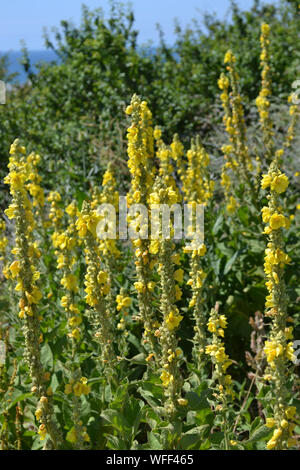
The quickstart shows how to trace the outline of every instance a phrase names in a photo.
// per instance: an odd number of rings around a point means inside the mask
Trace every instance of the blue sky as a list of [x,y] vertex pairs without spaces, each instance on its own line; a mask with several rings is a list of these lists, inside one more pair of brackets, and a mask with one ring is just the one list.
[[[80,21],[82,3],[86,4],[90,9],[101,7],[106,11],[108,10],[109,0],[12,0],[2,1],[0,11],[0,51],[20,50],[20,41],[24,40],[29,50],[44,48],[43,34],[43,27],[47,27],[49,31],[52,26],[58,26],[61,19],[72,20],[76,23]],[[140,31],[139,42],[143,43],[153,39],[156,44],[158,36],[155,24],[160,23],[164,31],[167,42],[171,43],[173,38],[174,18],[177,17],[182,25],[188,24],[192,18],[201,12],[216,12],[218,17],[223,17],[229,9],[230,0],[131,0],[136,18],[136,28]],[[253,4],[252,0],[238,0],[237,3],[245,10]]]

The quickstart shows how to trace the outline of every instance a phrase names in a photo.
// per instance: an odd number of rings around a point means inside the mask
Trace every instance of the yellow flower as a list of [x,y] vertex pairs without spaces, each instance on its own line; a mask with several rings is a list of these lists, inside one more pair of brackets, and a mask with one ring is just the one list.
[[187,406],[188,402],[188,401],[187,399],[179,398],[177,401],[180,406]]
[[276,230],[282,227],[285,227],[286,225],[286,219],[283,215],[278,213],[274,213],[270,218],[270,227],[274,230]]
[[80,330],[78,328],[74,328],[76,329],[73,329],[71,333],[68,334],[68,336],[77,340],[81,339],[80,338]]
[[37,408],[35,412],[36,419],[39,421],[41,419],[43,412],[41,408]]
[[159,240],[151,240],[149,247],[149,253],[153,254],[157,254],[159,251],[160,245]]
[[76,292],[78,291],[78,280],[76,275],[72,274],[68,274],[61,279],[61,283],[66,289],[71,291]]
[[20,270],[20,266],[19,261],[15,260],[10,266],[9,269],[11,272],[12,278],[14,278],[19,274]]
[[175,288],[175,297],[177,301],[181,299],[182,295],[182,291],[176,283]]
[[279,176],[275,176],[272,180],[270,185],[271,189],[271,190],[275,190],[278,194],[282,193],[287,189],[289,182],[287,175],[281,174]]
[[227,63],[234,62],[236,61],[235,57],[232,52],[232,51],[228,50],[230,51],[227,51],[224,58],[224,62],[225,64]]
[[183,281],[183,277],[184,273],[183,269],[179,268],[181,269],[176,270],[174,273],[174,278],[177,282],[182,283]]
[[97,280],[99,284],[103,284],[107,282],[108,278],[108,274],[106,272],[102,271],[100,271],[97,276]]
[[277,357],[283,354],[283,346],[279,343],[274,342],[276,341],[266,341],[265,344],[264,351],[267,357],[267,361],[270,363],[272,363],[276,357]]
[[268,223],[270,219],[271,215],[271,211],[270,208],[265,206],[266,207],[263,207],[261,211],[262,211],[262,218],[264,223]]
[[70,431],[67,433],[66,440],[71,443],[74,444],[75,444],[77,440],[76,431],[74,427],[72,427]]
[[287,418],[289,419],[293,419],[296,413],[296,407],[294,406],[291,406],[287,407],[287,408],[285,412]]
[[263,23],[261,26],[261,30],[264,35],[268,35],[270,32],[270,27],[267,23]]
[[65,385],[65,389],[64,393],[67,394],[71,394],[73,390],[73,385],[70,383],[69,383]]
[[144,291],[146,290],[144,284],[142,282],[138,281],[139,282],[135,282],[134,285],[135,289],[140,293],[146,292]]
[[172,375],[168,372],[165,370],[163,370],[160,376],[162,383],[164,387],[168,387],[168,386],[174,379],[173,375]]
[[262,178],[261,186],[263,190],[264,189],[265,189],[270,186],[271,182],[271,176],[268,174],[264,174]]
[[40,290],[35,286],[34,286],[30,294],[26,291],[25,290],[25,294],[29,304],[37,304],[42,297],[42,294]]
[[41,441],[45,439],[47,434],[47,432],[45,424],[41,424],[39,427],[38,433],[40,437],[40,439]]
[[266,421],[266,427],[271,428],[273,428],[276,424],[276,422],[274,418],[267,418]]
[[180,323],[183,318],[183,316],[174,314],[174,312],[170,312],[170,313],[167,318],[166,323],[169,330],[171,331],[179,326]]

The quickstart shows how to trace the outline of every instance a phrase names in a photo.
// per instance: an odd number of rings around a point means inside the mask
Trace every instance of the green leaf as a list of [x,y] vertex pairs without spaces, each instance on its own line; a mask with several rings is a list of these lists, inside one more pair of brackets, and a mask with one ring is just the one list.
[[41,362],[43,365],[44,369],[52,369],[53,367],[53,355],[50,347],[48,343],[46,343],[42,346],[41,351]]
[[155,433],[151,432],[148,433],[148,438],[149,446],[150,450],[163,450],[163,446],[160,442],[159,439],[159,435]]
[[224,269],[224,275],[226,275],[231,269],[239,253],[239,251],[236,251],[234,255],[227,261],[225,266]]
[[198,393],[191,391],[186,394],[185,397],[188,401],[188,406],[189,410],[199,411],[200,410],[207,408],[209,408],[209,405],[207,399],[208,394],[208,390],[204,390],[200,395]]
[[247,442],[247,443],[251,443],[256,442],[262,439],[266,439],[272,432],[271,430],[264,425],[262,425],[258,427],[250,434],[250,436]]
[[223,214],[222,214],[220,215],[219,215],[213,227],[212,232],[213,235],[216,235],[220,229],[223,222]]
[[199,444],[202,439],[205,432],[209,427],[209,425],[205,425],[197,427],[196,427],[190,430],[184,434],[183,435],[180,441],[180,448],[183,450],[187,450],[194,449],[199,446]]

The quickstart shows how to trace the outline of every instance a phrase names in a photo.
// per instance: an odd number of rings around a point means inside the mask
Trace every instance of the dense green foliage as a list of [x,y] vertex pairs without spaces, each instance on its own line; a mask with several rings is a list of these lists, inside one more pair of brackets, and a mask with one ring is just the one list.
[[259,28],[263,19],[271,25],[273,33],[272,46],[272,58],[273,86],[276,96],[285,96],[290,92],[291,84],[297,77],[300,21],[296,2],[283,1],[278,5],[255,3],[249,12],[241,12],[236,5],[232,4],[232,21],[219,21],[208,15],[195,21],[191,27],[182,30],[177,24],[175,45],[166,45],[161,34],[159,47],[141,48],[137,45],[138,32],[134,28],[134,17],[132,11],[113,3],[110,18],[105,18],[100,10],[90,12],[84,7],[81,25],[77,27],[63,20],[53,39],[46,37],[46,46],[56,52],[59,58],[58,64],[42,65],[38,74],[31,73],[30,63],[25,51],[23,63],[32,84],[14,88],[8,95],[8,105],[1,107],[0,134],[0,154],[2,175],[6,164],[9,146],[17,134],[29,145],[44,154],[48,162],[48,173],[67,166],[72,170],[68,176],[61,173],[62,180],[68,177],[76,184],[89,174],[97,174],[110,152],[125,155],[122,143],[124,135],[124,108],[134,92],[146,97],[168,139],[176,132],[186,139],[200,132],[204,138],[211,135],[220,121],[219,114],[215,112],[215,105],[218,101],[217,80],[221,72],[224,54],[228,48],[233,48],[238,60],[243,94],[252,100],[259,94]]
[[[2,178],[6,174],[10,146],[16,137],[22,138],[28,152],[35,151],[41,155],[40,173],[45,194],[57,189],[63,197],[56,206],[62,210],[74,199],[81,210],[83,200],[91,199],[91,187],[100,189],[104,169],[112,161],[121,195],[128,189],[130,177],[126,162],[127,158],[126,129],[128,125],[125,109],[135,92],[146,99],[156,124],[161,126],[165,141],[170,143],[174,133],[178,133],[187,150],[192,137],[199,133],[210,155],[210,178],[215,181],[215,193],[205,210],[205,243],[208,251],[203,259],[203,269],[207,275],[203,291],[203,304],[206,317],[217,301],[228,322],[225,338],[226,351],[234,361],[230,369],[237,398],[226,416],[234,424],[229,433],[234,441],[225,448],[253,450],[264,448],[273,431],[265,426],[265,416],[272,414],[268,402],[273,398],[269,385],[254,382],[258,364],[263,370],[267,362],[261,356],[265,330],[259,328],[266,297],[264,266],[265,237],[262,233],[261,208],[268,203],[265,193],[252,183],[252,194],[246,193],[245,185],[235,181],[234,194],[241,205],[233,216],[228,216],[220,183],[220,169],[223,163],[222,145],[227,143],[219,97],[218,78],[224,70],[224,54],[230,48],[234,51],[246,113],[248,142],[253,160],[259,154],[266,172],[263,143],[258,131],[258,116],[254,102],[260,91],[260,28],[263,20],[271,26],[272,117],[275,122],[275,141],[280,149],[289,120],[287,101],[292,82],[298,78],[300,17],[297,2],[284,0],[277,5],[255,1],[250,11],[243,12],[233,2],[231,21],[221,21],[208,14],[185,29],[176,24],[176,42],[172,45],[166,44],[161,33],[159,47],[138,47],[133,12],[114,1],[108,19],[98,10],[90,13],[85,7],[79,27],[63,21],[53,38],[46,37],[46,46],[57,53],[57,63],[41,65],[38,73],[32,73],[28,53],[24,49],[24,64],[29,81],[8,91],[6,105],[0,107],[0,211],[7,207],[10,196]],[[189,401],[180,411],[179,421],[167,423],[162,417],[164,403],[163,388],[157,373],[149,368],[141,341],[143,325],[135,320],[139,314],[137,295],[132,286],[136,279],[133,250],[125,244],[121,257],[116,261],[113,289],[114,299],[123,287],[133,299],[126,325],[126,341],[122,328],[116,328],[116,336],[124,357],[118,359],[114,373],[104,375],[99,359],[101,349],[92,334],[85,300],[84,279],[86,269],[82,248],[78,247],[74,270],[79,281],[78,306],[83,318],[81,343],[75,355],[71,356],[66,314],[60,301],[66,290],[61,285],[62,272],[56,268],[57,254],[51,240],[55,227],[41,224],[35,234],[41,249],[40,267],[43,296],[40,302],[42,363],[48,374],[49,397],[53,396],[55,418],[65,438],[62,448],[71,449],[74,442],[68,437],[74,423],[74,401],[65,391],[74,364],[80,368],[91,389],[90,394],[80,396],[81,416],[93,449],[224,449],[223,423],[215,419],[210,364],[200,373],[193,363],[191,334],[194,324],[188,302],[192,293],[187,281],[189,274],[189,257],[181,252],[180,259],[185,276],[181,286],[183,294],[177,305],[184,316],[178,332],[184,355],[180,371],[184,379],[183,396]],[[38,435],[34,415],[37,405],[23,354],[23,322],[18,316],[18,294],[13,289],[13,282],[0,293],[0,332],[10,354],[1,370],[0,396],[2,409],[1,440],[9,448],[40,449],[43,445]],[[292,224],[285,234],[284,243],[292,261],[285,270],[288,299],[287,313],[294,318],[294,338],[300,338],[299,276],[299,230],[300,212],[296,210],[299,178],[296,150],[299,143],[299,125],[294,143],[285,154],[284,169],[291,183],[282,199],[287,216],[292,215]],[[6,219],[10,247],[14,246],[13,224]],[[294,404],[300,411],[299,384],[294,383]],[[8,80],[4,57],[0,64],[0,79]],[[155,292],[155,307],[159,310],[160,295]],[[64,214],[62,228],[68,229],[68,220]],[[44,217],[48,216],[51,205],[47,202]],[[116,311],[116,325],[123,316]],[[1,273],[1,288],[6,285]],[[9,252],[8,262],[14,261]],[[299,422],[295,432],[300,433]]]

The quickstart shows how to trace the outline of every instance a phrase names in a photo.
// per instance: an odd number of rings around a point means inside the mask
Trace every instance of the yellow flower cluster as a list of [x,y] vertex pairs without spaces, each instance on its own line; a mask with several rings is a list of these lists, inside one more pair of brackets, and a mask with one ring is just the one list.
[[[164,388],[166,400],[164,409],[166,414],[169,418],[173,417],[176,413],[180,400],[182,380],[179,369],[179,364],[181,356],[181,350],[178,346],[178,340],[176,336],[176,332],[183,318],[175,304],[176,300],[181,298],[182,293],[179,285],[183,283],[184,270],[178,267],[180,261],[180,257],[175,251],[175,245],[170,237],[164,236],[161,225],[160,227],[158,240],[152,240],[151,248],[157,250],[158,258],[158,272],[160,276],[160,308],[162,315],[162,323],[156,331],[161,348],[161,356],[160,360],[161,368],[161,373],[160,377]],[[150,201],[154,204],[166,204],[170,206],[178,201],[178,197],[176,193],[172,188],[166,186],[166,180],[163,176],[158,176],[154,188],[154,192],[150,194]]]
[[87,378],[85,377],[80,377],[82,378],[78,381],[71,379],[69,383],[65,385],[65,394],[72,394],[72,392],[75,396],[79,397],[82,395],[88,395],[90,392],[90,387],[87,383]]
[[57,444],[60,439],[56,426],[52,420],[52,405],[47,401],[44,380],[45,375],[40,359],[40,346],[41,335],[39,327],[40,316],[37,309],[37,305],[42,298],[42,294],[37,284],[40,274],[36,267],[36,261],[40,256],[37,244],[33,239],[34,221],[32,210],[32,203],[28,195],[29,188],[25,185],[31,176],[32,168],[31,156],[26,158],[26,149],[16,139],[11,146],[9,164],[8,163],[9,173],[4,182],[10,185],[10,192],[12,196],[12,202],[5,212],[10,219],[15,219],[15,246],[12,251],[15,259],[5,272],[6,276],[17,280],[17,284],[15,290],[20,292],[19,309],[20,307],[19,317],[24,319],[25,353],[25,359],[29,369],[32,382],[32,390],[39,396],[39,404],[37,410],[37,419],[41,422],[38,433],[43,441],[48,433],[50,439],[50,446],[57,448]]
[[111,322],[112,321],[107,310],[106,296],[109,294],[111,287],[108,274],[102,269],[100,257],[100,253],[96,233],[96,229],[99,219],[95,210],[91,210],[90,206],[85,200],[81,211],[78,215],[76,225],[79,235],[83,238],[85,246],[85,257],[87,268],[85,279],[85,290],[86,294],[85,299],[88,305],[93,308],[93,312],[89,315],[95,331],[94,336],[100,342],[101,348],[101,357],[104,364],[112,363],[115,356],[113,342],[114,344],[113,328]]
[[131,115],[131,125],[128,129],[127,137],[128,141],[128,167],[132,176],[131,185],[131,191],[128,197],[128,203],[146,203],[148,193],[153,183],[154,169],[153,165],[154,145],[153,139],[152,116],[146,101],[142,101],[137,95],[133,95],[131,103],[126,109],[126,114]]
[[53,225],[56,231],[60,228],[61,224],[61,220],[63,217],[63,210],[60,208],[61,196],[57,191],[51,191],[47,197],[47,201],[51,203],[49,215],[49,218]]
[[227,320],[225,315],[220,315],[218,312],[218,306],[217,306],[211,310],[211,311],[208,323],[207,322],[208,331],[213,334],[211,344],[207,345],[205,351],[211,358],[212,362],[214,365],[214,370],[213,377],[214,381],[218,383],[214,396],[217,402],[216,409],[220,411],[225,412],[229,402],[234,398],[234,392],[232,388],[232,380],[230,375],[226,374],[227,369],[232,363],[229,357],[226,353],[224,344],[221,338],[224,338],[224,330],[227,325]]
[[16,219],[16,245],[12,252],[16,258],[9,267],[4,270],[4,275],[8,278],[16,279],[16,285],[15,290],[22,293],[19,303],[20,310],[19,317],[22,318],[35,315],[35,306],[43,296],[37,285],[40,274],[35,265],[35,260],[41,256],[36,243],[32,239],[31,233],[34,228],[34,222],[32,212],[32,204],[28,196],[26,186],[26,182],[29,178],[29,167],[28,162],[24,156],[25,148],[18,145],[18,140],[11,146],[11,156],[9,162],[10,172],[3,182],[10,185],[10,192],[13,197],[13,202],[5,212],[10,219]]
[[291,421],[295,418],[296,412],[296,406],[287,406],[282,414],[282,418],[279,425],[275,418],[266,418],[266,425],[269,429],[275,427],[273,434],[271,438],[265,447],[269,450],[277,449],[281,447],[281,442],[284,435],[285,439],[285,447],[289,448],[297,445],[297,439],[293,438],[293,433],[297,423]]
[[53,241],[54,247],[58,249],[55,253],[58,261],[57,268],[63,270],[63,276],[61,280],[61,284],[67,292],[61,299],[61,303],[68,316],[68,321],[69,331],[68,336],[77,341],[80,339],[80,329],[79,327],[82,322],[80,311],[75,301],[75,295],[79,289],[79,285],[77,275],[72,272],[72,268],[76,261],[76,255],[75,248],[79,245],[79,241],[75,223],[76,223],[76,215],[78,215],[78,211],[76,203],[74,201],[67,206],[66,211],[68,215],[68,227],[65,231],[58,234],[58,232],[54,232],[53,237]]
[[[202,145],[198,136],[191,143],[191,147],[187,153],[187,167],[184,173],[183,184],[182,188],[185,202],[188,203],[192,212],[191,223],[191,234],[195,235],[195,228],[196,216],[195,212],[196,208],[196,204],[201,204],[206,205],[212,196],[215,182],[209,179],[207,168],[210,160],[209,156]],[[202,263],[201,258],[206,254],[206,248],[203,243],[190,251],[184,248],[184,252],[191,253],[191,261],[190,278],[187,283],[192,289],[192,298],[189,304],[189,308],[193,308],[193,313],[195,324],[194,328],[195,332],[193,353],[199,369],[202,370],[206,343],[206,335],[205,328],[206,320],[203,311],[202,286],[206,275],[202,268]]]
[[124,315],[125,315],[126,309],[127,308],[131,306],[132,301],[130,297],[120,294],[116,296],[117,306],[117,310],[120,311],[122,310]]
[[5,235],[6,225],[4,221],[0,219],[0,261],[5,260],[6,249],[8,244],[8,240],[6,236]]
[[[219,87],[222,92],[220,95],[224,111],[223,121],[229,138],[229,144],[221,146],[225,162],[222,170],[221,179],[221,183],[224,189],[227,204],[226,209],[230,214],[234,214],[239,205],[231,192],[231,179],[235,174],[238,178],[239,182],[244,184],[246,187],[250,184],[250,180],[249,176],[253,168],[247,145],[247,140],[243,106],[241,97],[239,93],[238,84],[239,78],[235,66],[236,59],[232,52],[228,51],[225,56],[224,62],[227,66],[229,77],[222,73],[218,82]],[[229,86],[232,90],[229,94]]]
[[268,173],[263,175],[261,184],[263,189],[269,189],[268,206],[262,207],[262,218],[264,223],[268,224],[264,231],[268,235],[269,239],[265,252],[264,265],[264,270],[267,278],[266,285],[268,292],[265,305],[266,311],[265,315],[271,318],[271,330],[264,346],[264,352],[266,356],[268,367],[266,371],[266,377],[270,380],[273,391],[273,400],[271,404],[273,416],[267,419],[267,426],[275,428],[273,435],[267,444],[267,449],[287,449],[296,443],[293,436],[294,423],[289,423],[288,418],[293,408],[289,407],[290,393],[286,383],[286,371],[288,367],[288,362],[294,360],[292,327],[287,327],[287,307],[286,290],[284,280],[284,267],[291,262],[290,257],[284,252],[283,245],[282,228],[289,228],[290,220],[283,215],[281,206],[279,204],[279,196],[286,191],[289,183],[287,176],[279,169],[279,159],[280,153],[276,152],[275,157],[270,166]]
[[264,22],[261,26],[261,34],[260,38],[261,46],[260,64],[262,70],[261,75],[262,83],[260,93],[256,100],[256,105],[259,113],[261,126],[263,133],[263,140],[266,151],[266,159],[268,163],[270,163],[273,155],[274,144],[273,137],[274,134],[272,121],[270,117],[270,107],[271,85],[270,60],[270,26]]
[[[97,209],[97,206],[101,204],[107,204],[111,205],[114,209],[116,214],[118,214],[119,204],[119,193],[117,190],[117,184],[112,165],[110,163],[107,169],[103,176],[102,185],[102,190],[99,194],[98,197],[94,197],[91,204],[91,207]],[[118,248],[116,239],[108,238],[104,240],[99,240],[99,247],[100,251],[105,259],[104,261],[107,267],[111,272],[114,264],[109,262],[114,259],[119,258],[121,253]],[[104,219],[105,215],[99,213],[99,223]],[[111,265],[109,268],[109,263]],[[117,225],[116,228],[117,231]]]
[[90,438],[86,430],[86,428],[87,427],[83,426],[79,434],[75,427],[72,427],[70,431],[67,433],[66,440],[72,444],[74,444],[78,443],[79,439],[81,439],[85,442],[90,442]]
[[[126,112],[131,118],[131,124],[128,130],[127,136],[128,142],[128,166],[131,176],[131,186],[127,201],[129,206],[133,203],[141,203],[147,207],[149,199],[149,195],[152,189],[155,170],[153,165],[154,155],[154,143],[151,113],[146,102],[141,100],[137,95],[134,95],[129,106],[127,107]],[[156,349],[156,340],[153,326],[156,321],[153,306],[153,297],[152,270],[155,262],[149,250],[150,241],[143,236],[145,229],[140,220],[142,218],[136,214],[134,220],[129,220],[130,227],[134,230],[137,235],[133,242],[135,250],[137,281],[133,284],[138,293],[138,300],[140,315],[144,325],[143,343],[150,346],[151,350],[150,353],[155,353]]]
[[198,204],[204,204],[212,197],[214,186],[214,181],[209,179],[207,171],[207,167],[210,161],[209,156],[202,145],[199,136],[197,136],[195,141],[192,139],[191,147],[187,153],[187,158],[188,162],[187,167],[183,181],[183,185],[182,189],[184,194],[185,201],[189,203],[194,202]]

